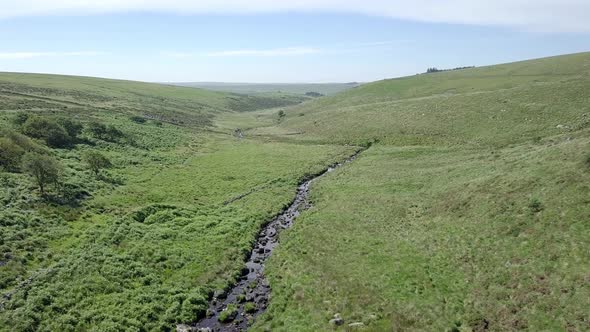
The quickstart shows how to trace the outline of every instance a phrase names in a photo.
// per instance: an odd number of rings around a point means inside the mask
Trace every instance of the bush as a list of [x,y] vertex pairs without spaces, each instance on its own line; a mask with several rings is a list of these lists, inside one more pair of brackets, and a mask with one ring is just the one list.
[[125,137],[125,135],[120,130],[115,127],[111,125],[107,126],[104,124],[96,122],[91,122],[88,126],[88,130],[91,135],[96,138],[106,141],[112,142],[116,142]]
[[73,140],[65,129],[55,121],[38,117],[29,117],[23,126],[22,131],[27,135],[34,138],[42,139],[46,142],[48,146],[59,148],[66,147],[72,144]]
[[71,120],[70,119],[60,118],[57,122],[65,129],[69,136],[73,139],[77,138],[77,136],[81,134],[83,127],[83,126],[80,122]]
[[229,304],[220,314],[218,318],[219,322],[226,323],[234,320],[238,313],[237,308],[234,304]]
[[25,154],[22,159],[22,169],[33,177],[40,191],[41,195],[45,195],[45,186],[48,184],[55,184],[58,182],[61,171],[61,167],[57,160],[47,155],[43,155],[33,152]]
[[28,119],[29,117],[29,113],[19,112],[11,119],[11,122],[15,125],[19,127],[23,125]]
[[186,299],[183,301],[182,306],[180,317],[183,321],[188,321],[197,320],[205,316],[206,311],[208,306],[208,302],[204,296],[198,293],[193,293],[188,295]]
[[145,123],[146,121],[146,119],[140,116],[133,116],[129,118],[131,119],[130,120],[136,123],[141,124]]
[[247,302],[244,306],[244,311],[247,313],[254,313],[257,309],[256,304],[252,302]]
[[530,210],[533,214],[536,213],[540,212],[544,209],[542,204],[540,200],[536,198],[532,198],[530,201],[528,206]]
[[84,153],[83,159],[87,164],[90,170],[97,176],[98,176],[101,169],[111,168],[112,164],[108,158],[102,154],[94,151]]
[[44,148],[40,145],[34,142],[28,137],[19,133],[11,131],[6,131],[1,133],[8,139],[20,147],[27,152],[38,152],[40,153],[44,151]]
[[8,171],[17,171],[20,165],[21,159],[25,152],[25,150],[11,140],[7,138],[2,137],[0,140],[0,167],[1,167]]

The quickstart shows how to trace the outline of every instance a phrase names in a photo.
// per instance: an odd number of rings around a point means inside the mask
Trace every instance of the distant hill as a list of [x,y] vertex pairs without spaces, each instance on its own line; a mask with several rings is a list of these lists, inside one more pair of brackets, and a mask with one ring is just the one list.
[[503,145],[562,133],[561,126],[576,128],[587,126],[588,99],[590,88],[590,53],[580,53],[491,66],[417,75],[368,83],[354,89],[306,103],[286,112],[287,116],[281,126],[295,132],[304,132],[307,138],[323,138],[331,142],[352,143],[373,140],[401,145],[446,144]]
[[356,82],[344,83],[323,83],[319,84],[309,83],[311,84],[304,83],[300,84],[278,83],[259,84],[255,83],[234,83],[212,82],[186,82],[182,83],[169,83],[169,84],[188,87],[200,88],[209,90],[247,94],[268,93],[285,93],[305,95],[306,93],[311,92],[319,93],[323,95],[331,95],[359,86],[360,84]]

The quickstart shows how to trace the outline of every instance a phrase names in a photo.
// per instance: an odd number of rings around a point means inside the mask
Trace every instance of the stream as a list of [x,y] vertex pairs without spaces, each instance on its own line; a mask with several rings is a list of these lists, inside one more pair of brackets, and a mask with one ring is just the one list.
[[[177,325],[177,331],[182,332],[223,332],[246,331],[256,318],[265,311],[269,303],[271,288],[264,274],[264,267],[266,261],[278,244],[278,236],[281,230],[289,228],[293,225],[294,221],[301,212],[311,207],[308,198],[312,183],[326,174],[354,160],[362,150],[360,150],[344,161],[330,166],[318,174],[306,180],[299,185],[293,202],[284,210],[267,224],[263,228],[258,234],[257,239],[243,270],[242,278],[226,292],[216,292],[210,301],[207,316],[191,326],[187,325]],[[235,310],[223,313],[228,306],[234,306]],[[224,322],[220,322],[220,317],[226,318]]]

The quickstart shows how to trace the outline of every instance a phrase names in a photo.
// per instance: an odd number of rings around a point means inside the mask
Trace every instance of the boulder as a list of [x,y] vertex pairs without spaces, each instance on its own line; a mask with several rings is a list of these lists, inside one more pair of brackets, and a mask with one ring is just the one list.
[[333,317],[329,322],[331,325],[340,326],[344,324],[344,320],[341,318],[339,313],[336,313]]
[[192,327],[189,326],[184,324],[178,324],[176,327],[176,331],[179,332],[191,332],[193,331]]
[[365,326],[364,323],[360,322],[354,322],[349,324],[348,323],[349,328],[353,329],[357,329],[362,328]]

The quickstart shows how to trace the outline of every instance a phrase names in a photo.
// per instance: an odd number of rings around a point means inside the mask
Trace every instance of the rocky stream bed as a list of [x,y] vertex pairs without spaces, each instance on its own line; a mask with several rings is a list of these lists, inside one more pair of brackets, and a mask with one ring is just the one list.
[[332,165],[318,174],[304,181],[298,186],[297,193],[294,200],[287,208],[268,223],[260,232],[243,270],[243,275],[233,287],[227,291],[219,291],[215,293],[210,301],[206,317],[191,325],[177,325],[177,332],[225,332],[246,331],[256,318],[265,311],[269,303],[271,288],[264,274],[265,262],[278,244],[278,236],[281,230],[290,228],[299,214],[311,206],[308,200],[311,184],[322,176],[356,159],[361,150],[357,152],[343,162]]

